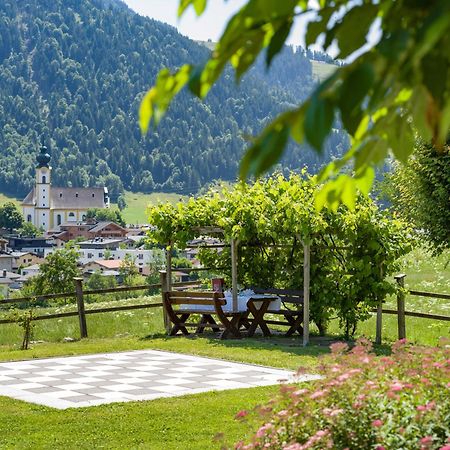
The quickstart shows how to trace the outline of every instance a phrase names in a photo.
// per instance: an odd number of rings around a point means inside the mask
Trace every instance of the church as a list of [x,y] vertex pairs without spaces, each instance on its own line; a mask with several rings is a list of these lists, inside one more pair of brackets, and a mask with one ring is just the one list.
[[51,168],[49,164],[51,158],[46,146],[42,144],[37,158],[35,185],[23,201],[22,206],[23,214],[27,222],[30,222],[38,228],[42,228],[46,231],[53,229],[58,229],[61,224],[67,223],[85,222],[87,210],[91,208],[108,208],[110,204],[107,187],[97,188],[65,188],[55,187],[51,185]]

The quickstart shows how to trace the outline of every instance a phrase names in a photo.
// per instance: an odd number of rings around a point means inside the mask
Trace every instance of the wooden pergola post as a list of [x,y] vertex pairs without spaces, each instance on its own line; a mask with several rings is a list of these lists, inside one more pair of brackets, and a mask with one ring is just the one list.
[[304,273],[303,286],[304,303],[303,312],[303,346],[307,346],[309,342],[309,331],[310,309],[309,301],[310,299],[310,242],[304,242],[303,245],[304,249],[303,264],[303,275]]
[[238,311],[238,254],[238,241],[235,239],[231,239],[231,260],[232,268],[231,266],[232,272],[232,303],[233,313]]
[[171,240],[165,250],[166,258],[166,271],[167,281],[166,288],[167,286],[167,291],[171,291],[172,289],[172,242]]

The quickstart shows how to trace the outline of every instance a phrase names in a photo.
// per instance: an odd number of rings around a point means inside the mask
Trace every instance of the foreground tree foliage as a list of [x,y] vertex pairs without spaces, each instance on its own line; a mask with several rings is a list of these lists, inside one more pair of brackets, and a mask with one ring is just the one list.
[[394,208],[402,216],[415,225],[424,234],[436,253],[440,253],[446,249],[450,248],[450,142],[446,145],[442,155],[432,146],[422,142],[417,145],[414,153],[407,164],[396,164],[394,171],[388,182],[390,198],[393,202]]
[[[318,86],[309,98],[296,108],[289,108],[270,123],[253,142],[241,163],[241,175],[261,174],[279,160],[290,138],[300,143],[307,141],[318,153],[322,151],[326,136],[331,132],[335,117],[339,116],[352,139],[351,148],[342,158],[329,164],[321,173],[322,180],[332,178],[323,188],[317,198],[317,205],[321,207],[326,203],[336,209],[341,201],[350,208],[355,207],[356,191],[368,193],[374,179],[375,167],[390,153],[404,163],[412,152],[415,131],[427,142],[432,141],[436,148],[441,151],[450,127],[450,51],[450,2],[446,0],[365,0],[361,2],[350,0],[321,0],[315,12],[315,19],[309,23],[306,35],[306,44],[310,45],[324,39],[324,48],[328,49],[332,44],[340,48],[337,57],[348,62]],[[150,122],[158,123],[173,99],[186,85],[198,98],[205,98],[229,63],[234,67],[238,81],[255,62],[260,53],[264,52],[268,67],[282,49],[292,27],[299,16],[312,11],[308,0],[248,0],[246,4],[231,18],[210,59],[204,64],[183,66],[172,74],[167,68],[160,72],[154,87],[147,93],[141,105],[140,118],[141,128],[145,132]],[[199,16],[207,7],[207,0],[180,0],[179,15],[192,5]],[[378,44],[369,51],[363,51],[369,31],[374,24],[378,24],[381,34]],[[353,176],[338,173],[349,161],[353,161]]]
[[255,431],[249,443],[239,442],[233,448],[239,450],[278,449],[288,450],[359,449],[390,450],[398,449],[411,450],[450,450],[450,398],[448,394],[450,369],[449,365],[450,349],[444,346],[437,348],[413,347],[401,341],[393,345],[393,355],[386,357],[377,357],[371,350],[371,344],[361,339],[351,351],[344,343],[332,344],[332,355],[324,358],[319,368],[322,379],[303,388],[296,386],[283,386],[279,396],[266,405],[257,407],[251,416],[248,411],[239,411],[237,418],[250,423]]
[[[206,195],[177,205],[163,204],[150,208],[149,222],[156,227],[149,235],[154,242],[166,245],[171,242],[181,248],[198,234],[193,228],[201,226],[218,226],[224,230],[225,241],[235,238],[241,242],[239,253],[239,283],[246,286],[290,288],[301,288],[303,283],[303,242],[311,242],[311,316],[322,334],[326,331],[327,323],[331,317],[337,315],[347,336],[354,334],[358,321],[369,318],[369,311],[396,288],[388,277],[399,269],[397,259],[411,249],[412,241],[408,228],[403,222],[391,218],[369,199],[359,195],[353,211],[342,205],[335,212],[325,209],[318,213],[314,205],[314,196],[318,187],[315,179],[304,173],[286,178],[280,175],[248,185],[240,184],[220,192],[212,191]],[[231,274],[231,260],[229,247],[220,252],[202,249],[198,257],[204,265],[213,269],[222,268],[229,281]],[[273,243],[283,247],[270,247]]]

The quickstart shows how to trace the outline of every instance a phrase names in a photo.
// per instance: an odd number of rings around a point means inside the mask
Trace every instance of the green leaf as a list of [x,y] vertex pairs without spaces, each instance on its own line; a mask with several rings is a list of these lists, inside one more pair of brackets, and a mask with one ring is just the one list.
[[357,187],[363,194],[367,196],[372,188],[375,177],[375,169],[371,166],[366,166],[363,170],[356,174],[354,179]]
[[282,23],[271,39],[267,50],[266,59],[266,63],[267,67],[269,67],[275,55],[279,53],[283,46],[290,32],[293,22],[291,16],[287,21]]
[[427,119],[427,112],[431,101],[431,97],[429,93],[425,87],[421,84],[415,88],[411,98],[411,107],[413,122],[418,131],[423,139],[427,141],[431,140],[433,132]]
[[318,37],[321,33],[326,31],[326,22],[325,24],[321,21],[314,21],[316,22],[311,22],[308,24],[307,31],[305,38],[305,43],[307,47],[315,43]]
[[265,130],[261,136],[256,140],[254,144],[246,153],[241,161],[240,172],[240,178],[245,179],[249,173],[259,176],[275,164],[280,158],[289,137],[290,129],[287,123],[280,120]]
[[180,0],[180,3],[178,9],[178,17],[182,17],[181,16],[189,6],[193,6],[197,15],[198,16],[202,15],[207,5],[207,0]]
[[355,156],[355,170],[358,171],[363,167],[369,164],[377,164],[384,160],[387,154],[388,148],[387,142],[383,139],[377,138],[366,142],[361,146],[357,150]]
[[363,116],[362,105],[363,101],[368,94],[374,82],[375,74],[372,65],[368,63],[365,63],[358,66],[350,72],[347,75],[342,85],[339,96],[339,105],[342,115],[342,120],[349,133],[353,135],[356,131],[360,123]]
[[152,119],[156,126],[165,114],[173,98],[188,82],[193,68],[189,65],[183,65],[176,73],[171,75],[168,69],[161,70],[157,78],[155,86],[148,91],[142,100],[139,111],[139,122],[142,134],[146,134]]
[[406,162],[409,156],[412,152],[414,148],[414,136],[410,125],[405,117],[396,116],[394,120],[388,125],[385,126],[389,144],[396,158],[402,162]]
[[372,24],[376,17],[378,12],[378,7],[372,3],[353,7],[344,17],[341,23],[336,26],[336,32],[335,36],[337,40],[340,51],[338,57],[341,58],[345,58],[361,47],[366,43],[366,37]]
[[329,99],[321,97],[318,95],[313,95],[307,108],[304,125],[306,139],[318,152],[322,151],[323,142],[328,134],[330,132],[334,117],[334,108],[333,104]]

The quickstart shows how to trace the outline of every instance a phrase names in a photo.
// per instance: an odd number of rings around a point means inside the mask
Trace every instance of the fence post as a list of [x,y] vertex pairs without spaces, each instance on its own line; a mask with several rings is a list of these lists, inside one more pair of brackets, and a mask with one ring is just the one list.
[[382,302],[380,301],[377,306],[376,325],[376,332],[375,343],[379,345],[381,345],[382,341]]
[[166,310],[165,303],[165,293],[169,291],[171,289],[168,285],[168,280],[167,271],[161,269],[160,274],[160,280],[162,297],[163,311],[163,315],[164,327],[166,331],[167,335],[170,331],[170,321]]
[[400,289],[397,295],[397,307],[398,329],[398,339],[406,339],[406,331],[405,308],[405,295],[403,290],[404,286],[404,282],[406,275],[404,274],[399,274],[394,277]]
[[78,317],[79,315],[80,337],[82,338],[86,338],[88,337],[86,320],[85,309],[83,294],[83,278],[74,277],[76,295],[77,303]]
[[[379,300],[377,307],[376,326],[376,331],[375,342],[377,345],[381,345],[382,341],[382,320],[383,310],[382,312],[383,305],[383,301]],[[379,267],[380,273],[380,278],[383,279],[384,277],[383,265],[381,262]]]

